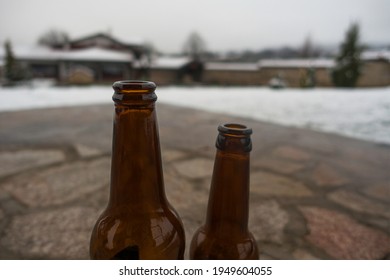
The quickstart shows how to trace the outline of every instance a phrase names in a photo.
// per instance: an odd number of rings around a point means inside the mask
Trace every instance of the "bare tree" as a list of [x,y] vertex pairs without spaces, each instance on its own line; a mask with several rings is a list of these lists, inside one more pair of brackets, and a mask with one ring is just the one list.
[[187,39],[184,44],[183,48],[183,52],[187,55],[191,56],[194,59],[199,59],[205,54],[206,50],[206,44],[202,37],[196,32],[192,32]]
[[69,41],[69,37],[67,33],[63,31],[54,29],[51,29],[42,35],[38,40],[38,44],[51,47],[54,48],[60,48],[67,44]]
[[308,35],[305,40],[302,46],[299,51],[299,53],[300,57],[304,58],[308,58],[317,57],[319,56],[321,52],[320,48],[314,45],[312,39],[310,35]]

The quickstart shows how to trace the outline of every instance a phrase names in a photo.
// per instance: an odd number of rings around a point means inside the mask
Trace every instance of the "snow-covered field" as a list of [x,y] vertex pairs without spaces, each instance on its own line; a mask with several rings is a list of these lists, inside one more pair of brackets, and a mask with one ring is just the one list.
[[[287,125],[337,133],[339,134],[381,143],[390,143],[390,87],[370,89],[355,89],[351,90],[343,89],[292,89],[274,90],[264,87],[181,87],[173,86],[171,87],[161,87],[157,89],[158,102],[201,109],[213,112],[219,112]],[[0,88],[0,111],[20,110],[25,109],[107,103],[112,104],[112,89],[108,86],[74,87],[39,87]]]

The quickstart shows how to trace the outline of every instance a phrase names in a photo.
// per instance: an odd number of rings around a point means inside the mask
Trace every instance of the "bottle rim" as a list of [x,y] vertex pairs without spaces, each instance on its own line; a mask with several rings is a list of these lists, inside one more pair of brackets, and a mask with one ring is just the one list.
[[140,93],[145,92],[145,93],[152,92],[156,89],[156,85],[155,83],[150,81],[136,80],[125,80],[121,81],[115,81],[112,87],[116,92],[127,93],[132,93],[132,92],[136,93]]
[[220,133],[238,135],[247,136],[252,134],[252,129],[245,125],[237,123],[227,123],[219,125],[218,130]]
[[148,106],[153,103],[157,100],[157,96],[155,93],[156,85],[154,82],[138,80],[124,80],[122,81],[118,81],[113,84],[114,94],[112,98],[115,104],[125,105],[140,106],[142,107],[146,105]]

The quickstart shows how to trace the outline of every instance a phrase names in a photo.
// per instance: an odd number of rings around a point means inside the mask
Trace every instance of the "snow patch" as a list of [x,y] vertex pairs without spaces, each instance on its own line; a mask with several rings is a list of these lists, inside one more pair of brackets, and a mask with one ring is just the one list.
[[[320,131],[330,132],[366,140],[390,144],[390,87],[383,88],[361,89],[333,89],[329,88],[301,89],[291,89],[275,90],[265,87],[210,87],[206,86],[192,87],[182,87],[173,86],[157,88],[158,102],[244,117],[285,125],[308,128]],[[26,109],[95,104],[112,104],[113,89],[109,86],[71,87],[52,87],[48,86],[42,87],[33,84],[28,87],[0,88],[0,111],[10,111]]]

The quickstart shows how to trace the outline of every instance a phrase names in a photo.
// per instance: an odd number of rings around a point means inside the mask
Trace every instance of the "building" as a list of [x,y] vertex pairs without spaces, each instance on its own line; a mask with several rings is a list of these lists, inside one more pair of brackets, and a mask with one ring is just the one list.
[[262,83],[259,74],[259,68],[257,63],[245,63],[223,62],[210,62],[205,64],[205,70],[203,76],[203,82],[207,84],[224,85],[262,85]]
[[186,65],[190,64],[191,58],[184,56],[175,57],[165,56],[161,56],[159,57],[154,57],[151,62],[149,72],[145,79],[149,79],[159,85],[166,85],[187,83],[192,80],[190,74],[187,76],[185,71],[181,70],[186,68]]
[[315,87],[313,86],[327,87],[332,86],[331,71],[335,64],[334,60],[330,59],[267,59],[259,61],[259,76],[262,84],[267,84],[275,78],[282,80],[285,84],[285,86],[292,87]]
[[35,78],[49,78],[54,79],[60,83],[88,83],[110,81],[113,79],[124,79],[129,77],[134,59],[131,53],[125,53],[93,47],[86,49],[67,50],[59,49],[52,49],[44,47],[30,47],[24,48],[16,47],[13,51],[16,61],[21,64],[21,67],[27,71],[29,76]]
[[145,43],[140,39],[134,39],[128,42],[119,40],[108,34],[102,33],[97,33],[95,34],[89,35],[78,39],[72,40],[66,43],[62,48],[71,49],[73,50],[78,49],[84,49],[96,47],[103,49],[111,50],[115,51],[131,53],[135,58],[139,58],[146,52]]
[[359,78],[357,86],[360,87],[371,87],[386,86],[390,86],[390,50],[383,50],[381,51],[367,51],[362,54],[363,63],[362,74],[360,78]]
[[[105,34],[99,33],[68,42],[62,46],[57,46],[53,48],[42,46],[31,46],[25,47],[17,46],[12,48],[13,54],[20,67],[25,70],[29,77],[38,78],[50,78],[55,80],[61,84],[84,84],[108,82],[115,80],[128,79],[134,75],[136,70],[133,65],[145,55],[145,49],[142,43],[139,41],[132,43],[125,43]],[[5,54],[3,49],[0,49],[0,61],[5,61]]]
[[[209,62],[205,64],[205,69],[202,82],[206,84],[229,85],[279,86],[298,87],[329,87],[333,86],[331,75],[332,70],[335,65],[335,60],[328,58],[318,58],[314,59],[263,59],[256,63]],[[375,87],[390,86],[390,51],[382,52],[365,52],[362,56],[363,63],[361,76],[358,81],[358,87]]]
[[[335,64],[334,59],[266,59],[251,63],[229,62],[203,62],[186,57],[151,56],[141,39],[130,42],[121,41],[107,34],[98,33],[68,42],[62,46],[50,48],[40,46],[32,47],[14,47],[13,52],[16,60],[29,76],[35,78],[50,78],[56,80],[60,84],[77,84],[110,83],[116,80],[133,79],[144,79],[151,80],[160,85],[181,84],[201,84],[237,86],[250,85],[258,86],[293,87],[332,87],[331,72]],[[358,82],[358,87],[390,86],[390,51],[372,52],[365,51],[362,56],[363,60],[362,74]],[[1,65],[5,63],[4,49],[0,49],[0,76],[1,74]]]

